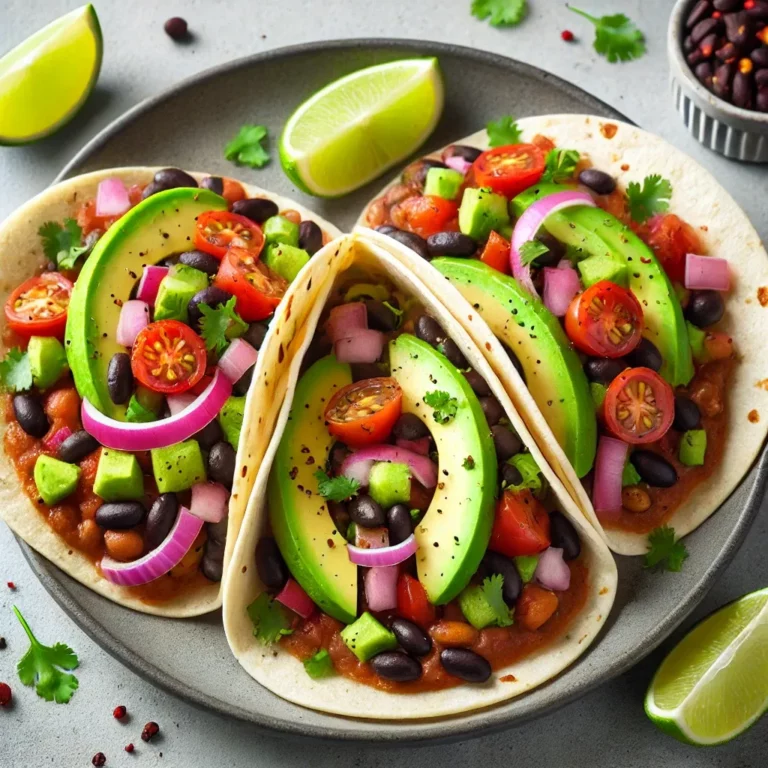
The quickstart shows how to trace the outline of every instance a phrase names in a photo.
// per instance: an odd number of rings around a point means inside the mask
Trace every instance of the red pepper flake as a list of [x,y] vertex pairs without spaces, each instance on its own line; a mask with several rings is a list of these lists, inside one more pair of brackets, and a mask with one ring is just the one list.
[[155,721],[150,721],[145,725],[141,735],[141,739],[146,742],[148,742],[155,736],[159,733],[160,729],[159,725]]
[[121,720],[126,717],[127,712],[127,708],[123,705],[118,705],[113,711],[113,717],[116,719]]
[[719,11],[714,11],[711,16],[715,19],[719,19],[722,17],[722,13]]
[[106,757],[103,752],[99,752],[94,755],[92,759],[92,764],[95,766],[104,766],[106,763]]
[[10,686],[6,683],[2,682],[4,683],[0,683],[0,707],[6,707],[10,705],[12,700],[12,692]]
[[563,41],[570,42],[574,41],[575,37],[572,31],[568,30],[561,31],[561,37]]
[[12,581],[8,581],[7,583],[7,587],[12,591],[14,591],[16,590],[16,586],[14,582]]
[[128,753],[133,753],[135,749],[134,745],[133,743],[129,743],[129,744],[125,746],[124,750]]

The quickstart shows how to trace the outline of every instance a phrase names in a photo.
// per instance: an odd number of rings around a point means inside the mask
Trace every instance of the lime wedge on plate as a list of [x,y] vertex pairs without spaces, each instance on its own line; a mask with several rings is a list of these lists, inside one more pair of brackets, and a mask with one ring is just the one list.
[[713,745],[729,741],[752,725],[768,708],[768,588],[747,595],[721,609],[697,625],[668,655],[658,670],[647,693],[645,703],[646,713],[659,728],[685,742],[700,745]]
[[284,171],[297,186],[309,194],[326,197],[340,196],[365,184],[407,156],[420,146],[433,130],[441,114],[443,103],[443,85],[436,58],[421,58],[395,61],[357,71],[328,85],[302,104],[286,123],[280,142],[280,156]]
[[64,15],[30,37],[0,59],[0,144],[21,144],[31,142],[51,134],[72,117],[87,99],[98,77],[102,58],[102,38],[98,19],[93,6],[89,4]]

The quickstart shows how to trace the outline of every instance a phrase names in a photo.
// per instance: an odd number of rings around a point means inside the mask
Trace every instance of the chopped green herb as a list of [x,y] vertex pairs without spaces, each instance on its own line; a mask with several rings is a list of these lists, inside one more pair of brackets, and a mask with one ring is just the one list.
[[133,423],[147,423],[157,421],[157,415],[143,405],[139,400],[135,393],[131,397],[126,410],[126,421]]
[[465,458],[463,462],[463,468],[470,470],[475,468],[475,462],[474,458],[470,455]]
[[452,397],[445,391],[436,390],[431,392],[426,393],[423,399],[426,405],[433,408],[433,417],[435,421],[441,424],[448,424],[455,416],[458,409],[458,402],[456,398]]
[[33,380],[29,358],[28,354],[19,348],[13,348],[8,351],[5,357],[0,363],[0,385],[4,391],[15,393],[31,389],[33,385]]
[[548,152],[546,158],[545,170],[541,182],[562,183],[572,180],[574,176],[576,167],[580,159],[580,153],[576,150],[555,148]]
[[492,26],[513,26],[521,22],[527,11],[527,0],[473,0],[471,7],[471,14],[481,21],[487,19]]
[[267,137],[267,130],[266,126],[249,124],[241,127],[236,137],[227,144],[224,151],[225,158],[239,165],[243,165],[255,168],[261,168],[269,162],[270,158],[269,154],[262,143]]
[[55,263],[59,269],[68,270],[73,269],[78,259],[89,251],[89,246],[81,245],[82,237],[82,229],[74,219],[66,218],[63,226],[56,222],[50,221],[45,223],[39,228],[38,233],[42,240],[43,250],[46,257]]
[[414,526],[421,520],[422,516],[422,511],[418,509],[410,509],[410,516]]
[[323,470],[319,469],[314,473],[314,477],[318,480],[318,493],[328,500],[338,502],[343,501],[355,495],[359,492],[360,484],[358,481],[341,475],[333,478],[329,477]]
[[530,453],[518,453],[509,459],[507,463],[512,464],[519,472],[522,477],[521,484],[506,486],[515,491],[529,489],[534,492],[539,491],[542,487],[542,480],[539,468],[536,461]]
[[664,525],[653,530],[648,537],[648,551],[645,557],[645,568],[652,568],[660,564],[662,570],[664,569],[678,573],[682,568],[683,564],[689,553],[682,541],[676,540],[674,528]]
[[523,243],[519,251],[521,261],[523,265],[529,266],[540,256],[549,252],[549,248],[542,242],[534,239],[535,240],[529,240]]
[[273,644],[282,636],[292,634],[291,623],[291,616],[287,609],[264,591],[247,607],[247,613],[254,626],[253,635],[265,645]]
[[509,608],[504,601],[502,592],[503,584],[503,576],[499,573],[484,579],[481,589],[487,601],[495,616],[495,625],[499,627],[511,626],[514,622],[511,612]]
[[330,655],[326,649],[322,649],[314,655],[303,662],[304,667],[308,675],[314,679],[320,679],[331,676],[336,672]]
[[199,309],[202,315],[200,322],[201,334],[206,343],[206,348],[220,354],[226,349],[230,340],[243,334],[248,330],[248,325],[235,310],[237,298],[233,295],[225,304],[214,307],[204,304],[199,304]]
[[495,147],[516,144],[520,143],[522,136],[522,130],[518,125],[513,116],[508,115],[502,117],[496,122],[491,121],[487,123],[486,128],[490,147]]
[[618,61],[627,61],[641,57],[646,51],[643,34],[631,20],[623,14],[607,15],[597,18],[586,12],[566,4],[569,9],[590,21],[596,27],[596,35],[593,46],[597,53],[607,58],[610,63],[614,63]]
[[637,182],[632,182],[628,185],[626,194],[630,213],[633,220],[638,223],[642,223],[655,214],[667,212],[673,191],[671,183],[660,175],[654,174],[645,177],[642,188]]
[[641,478],[631,461],[627,460],[622,473],[622,487],[636,485],[641,482]]

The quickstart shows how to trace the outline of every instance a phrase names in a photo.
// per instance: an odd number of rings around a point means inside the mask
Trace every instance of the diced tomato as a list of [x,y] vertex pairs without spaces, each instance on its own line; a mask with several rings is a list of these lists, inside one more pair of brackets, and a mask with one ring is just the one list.
[[559,600],[554,592],[544,589],[532,583],[528,583],[524,586],[521,594],[516,604],[514,616],[516,624],[529,631],[535,631],[545,624],[552,616],[558,608]]
[[511,557],[537,554],[550,546],[549,525],[549,517],[544,507],[532,494],[529,490],[514,491],[507,489],[497,504],[489,549]]
[[480,257],[481,261],[496,270],[509,275],[511,270],[510,259],[510,242],[494,231],[492,231]]
[[250,252],[257,258],[260,253],[264,243],[264,236],[260,226],[246,217],[226,211],[207,211],[199,216],[196,222],[195,247],[221,260],[226,254],[229,248],[233,247]]
[[58,272],[47,272],[25,281],[12,292],[5,304],[5,313],[10,329],[23,336],[63,336],[73,286],[72,282]]
[[702,250],[702,245],[697,233],[691,226],[674,214],[666,214],[662,216],[655,217],[648,222],[648,243],[655,252],[668,276],[674,281],[683,283],[684,279],[686,254],[691,253],[700,254]]
[[222,177],[222,196],[228,201],[230,205],[245,198],[246,194],[244,189],[240,183],[232,179],[226,177]]
[[482,153],[474,162],[472,168],[473,178],[476,185],[482,187],[489,187],[496,193],[511,198],[538,182],[542,177],[545,166],[545,153],[534,144],[515,144],[493,148]]
[[457,203],[435,196],[422,196],[408,198],[393,206],[390,212],[391,220],[396,227],[419,235],[425,239],[435,233],[448,230],[450,225],[455,228],[456,224],[451,222],[456,219],[458,208]]
[[409,574],[404,573],[399,576],[397,587],[397,611],[400,616],[414,622],[425,629],[436,619],[436,609],[429,601],[425,589],[418,580]]

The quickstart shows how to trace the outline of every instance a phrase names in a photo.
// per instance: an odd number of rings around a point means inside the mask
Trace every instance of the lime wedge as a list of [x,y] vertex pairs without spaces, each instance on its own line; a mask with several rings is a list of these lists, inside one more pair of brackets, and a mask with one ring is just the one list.
[[656,673],[645,699],[646,713],[659,728],[685,742],[700,745],[713,745],[729,741],[752,725],[768,708],[768,588],[747,595],[721,609],[697,625],[668,655]]
[[64,15],[30,37],[0,59],[0,144],[20,144],[32,142],[49,135],[73,117],[88,97],[98,77],[102,58],[102,38],[98,19],[93,6],[89,4]]
[[443,103],[443,85],[436,58],[421,58],[395,61],[357,71],[328,85],[302,104],[286,123],[280,142],[280,156],[284,171],[297,186],[309,194],[326,197],[340,196],[365,184],[407,156],[420,146],[433,130],[441,114]]

